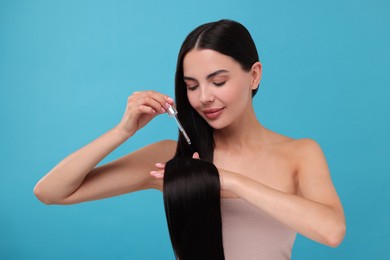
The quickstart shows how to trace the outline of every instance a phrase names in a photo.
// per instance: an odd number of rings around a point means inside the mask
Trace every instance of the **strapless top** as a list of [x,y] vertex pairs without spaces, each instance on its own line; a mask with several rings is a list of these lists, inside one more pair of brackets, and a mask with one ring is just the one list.
[[296,232],[264,212],[248,203],[244,200],[239,198],[221,198],[221,207],[223,231],[223,240],[225,260],[283,260],[290,259],[293,245],[296,237]]

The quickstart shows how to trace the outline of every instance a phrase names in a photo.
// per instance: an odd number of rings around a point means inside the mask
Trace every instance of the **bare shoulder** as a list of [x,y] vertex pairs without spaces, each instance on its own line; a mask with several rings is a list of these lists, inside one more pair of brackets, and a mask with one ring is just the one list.
[[287,152],[290,152],[296,155],[309,153],[317,153],[321,152],[321,148],[319,144],[314,140],[310,138],[306,138],[296,139],[283,135],[279,134],[275,132],[270,132],[270,137],[271,143],[275,146],[276,146]]
[[296,139],[273,132],[270,132],[269,135],[270,136],[269,140],[270,146],[280,154],[284,155],[291,160],[298,166],[305,162],[312,161],[312,159],[320,160],[324,160],[324,155],[320,146],[315,140],[310,138],[306,138]]
[[330,177],[330,173],[326,159],[321,147],[318,142],[310,138],[304,138],[300,139],[292,140],[289,145],[289,150],[295,163],[296,171],[302,183],[302,178],[315,178],[320,179],[324,182],[328,182]]
[[[296,181],[298,194],[301,194],[302,196],[320,201],[316,194],[320,190],[327,194],[334,193],[334,189],[331,181],[329,169],[325,156],[318,142],[310,138],[295,139],[287,137],[280,137],[280,141],[279,145],[278,154],[287,160],[292,168]],[[332,192],[328,191],[332,189]],[[334,198],[335,201],[338,200]]]
[[321,146],[318,143],[318,142],[310,138],[303,138],[301,139],[295,139],[291,141],[290,146],[290,147],[296,156],[299,161],[308,157],[324,157]]

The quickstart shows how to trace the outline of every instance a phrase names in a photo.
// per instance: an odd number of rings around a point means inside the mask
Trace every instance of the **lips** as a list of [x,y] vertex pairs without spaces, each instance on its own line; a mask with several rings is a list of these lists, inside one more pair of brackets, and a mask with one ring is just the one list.
[[205,118],[211,119],[215,119],[219,117],[221,115],[224,108],[209,108],[211,109],[206,109],[202,111],[205,116],[207,117]]

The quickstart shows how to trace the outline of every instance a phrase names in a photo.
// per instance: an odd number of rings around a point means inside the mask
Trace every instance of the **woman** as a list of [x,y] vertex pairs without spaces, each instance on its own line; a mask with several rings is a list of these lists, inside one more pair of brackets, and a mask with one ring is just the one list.
[[227,19],[199,26],[185,39],[179,54],[175,81],[177,108],[183,125],[192,140],[191,148],[180,135],[179,142],[166,140],[152,144],[103,166],[95,167],[103,158],[133,135],[159,114],[163,114],[174,101],[166,95],[152,91],[135,92],[128,99],[126,110],[122,119],[115,127],[89,144],[68,156],[39,181],[34,190],[37,197],[46,204],[70,204],[105,198],[145,189],[163,189],[164,162],[172,158],[177,147],[200,158],[213,162],[217,166],[221,181],[221,205],[223,224],[223,240],[226,259],[289,259],[296,232],[316,241],[334,247],[340,244],[345,234],[345,221],[342,206],[331,180],[327,164],[319,145],[311,139],[292,139],[269,130],[257,120],[252,103],[252,98],[257,91],[261,78],[262,70],[253,41],[248,31],[239,23]]

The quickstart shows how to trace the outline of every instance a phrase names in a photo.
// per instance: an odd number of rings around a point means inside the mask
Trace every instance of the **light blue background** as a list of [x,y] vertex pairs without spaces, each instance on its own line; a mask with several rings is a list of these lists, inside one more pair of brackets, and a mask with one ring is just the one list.
[[[318,244],[298,236],[293,253],[293,259],[387,259],[390,240],[389,216],[390,180],[389,146],[390,120],[389,98],[390,40],[390,1],[335,0],[331,1],[247,1],[240,0],[204,1],[4,1],[0,2],[0,161],[0,259],[173,259],[164,213],[161,194],[156,191],[145,191],[104,200],[69,206],[47,206],[39,202],[32,193],[35,183],[64,157],[114,127],[121,119],[127,98],[133,91],[153,89],[173,96],[173,80],[178,50],[186,35],[198,25],[223,18],[239,20],[250,30],[257,45],[264,70],[260,90],[254,102],[259,119],[268,128],[295,138],[309,137],[319,141],[326,155],[334,182],[344,206],[347,219],[347,235],[341,246],[335,249]],[[158,118],[106,158],[103,163],[119,157],[149,143],[162,139],[176,139],[177,132],[174,122],[164,115]]]

